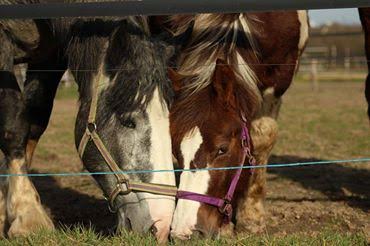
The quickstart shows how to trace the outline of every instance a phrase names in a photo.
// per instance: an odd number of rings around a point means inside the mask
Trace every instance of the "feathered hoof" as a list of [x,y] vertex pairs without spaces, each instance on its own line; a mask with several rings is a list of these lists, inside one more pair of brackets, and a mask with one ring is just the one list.
[[42,207],[40,208],[31,208],[23,213],[18,215],[12,222],[9,229],[7,234],[9,238],[13,238],[21,236],[26,236],[30,234],[34,233],[40,230],[53,230],[54,228],[53,222],[51,220],[43,209]]
[[248,223],[239,223],[237,224],[235,229],[236,233],[241,233],[256,234],[260,234],[265,232],[266,231],[266,227],[265,220],[263,219],[261,219],[257,221],[248,221]]
[[230,223],[221,227],[220,236],[225,237],[232,237],[234,234],[234,229],[235,227],[233,223],[231,221]]

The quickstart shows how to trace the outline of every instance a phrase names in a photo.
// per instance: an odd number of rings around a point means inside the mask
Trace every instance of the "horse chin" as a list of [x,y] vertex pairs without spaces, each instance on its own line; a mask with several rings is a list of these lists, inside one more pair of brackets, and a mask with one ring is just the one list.
[[119,201],[124,205],[119,206],[117,213],[118,219],[117,231],[122,231],[126,230],[132,231],[138,233],[144,233],[148,232],[150,228],[153,223],[150,216],[149,209],[145,201],[138,201],[135,194],[131,194]]
[[154,235],[159,243],[165,243],[168,239],[175,203],[174,199],[166,197],[151,195],[150,194],[143,196],[146,193],[141,193],[140,198],[132,197],[131,201],[124,200],[126,205],[121,206],[117,211],[118,221],[117,231],[129,230],[141,234],[150,232]]

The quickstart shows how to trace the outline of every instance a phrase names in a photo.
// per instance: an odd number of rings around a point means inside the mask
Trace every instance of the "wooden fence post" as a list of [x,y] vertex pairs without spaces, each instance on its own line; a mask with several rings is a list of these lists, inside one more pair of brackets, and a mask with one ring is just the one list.
[[314,91],[318,91],[319,87],[318,78],[318,70],[317,66],[318,64],[318,60],[316,59],[312,59],[311,62],[311,68],[310,72],[311,78],[312,88]]

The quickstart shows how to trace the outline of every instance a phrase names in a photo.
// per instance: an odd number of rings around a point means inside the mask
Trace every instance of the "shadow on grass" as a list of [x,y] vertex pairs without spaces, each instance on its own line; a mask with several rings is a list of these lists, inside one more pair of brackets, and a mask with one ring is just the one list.
[[[68,188],[61,188],[54,177],[39,177],[31,179],[40,195],[43,204],[50,209],[51,215],[54,222],[57,226],[67,226],[67,227],[79,225],[86,227],[91,228],[95,231],[105,235],[111,234],[114,230],[115,222],[115,215],[109,212],[106,201],[102,199],[98,199],[90,195],[82,194],[75,190]],[[38,172],[32,171],[34,173]]]
[[[300,183],[306,189],[318,190],[324,194],[332,201],[343,201],[349,204],[350,206],[359,208],[365,211],[369,211],[370,207],[370,170],[358,169],[348,166],[344,166],[337,164],[329,164],[331,165],[326,165],[280,168],[273,168],[269,170],[269,172],[294,181]],[[284,155],[280,156],[272,155],[268,163],[291,163],[317,161],[324,161],[324,160],[313,158],[304,158],[296,156],[292,156]],[[361,164],[365,166],[369,164]]]

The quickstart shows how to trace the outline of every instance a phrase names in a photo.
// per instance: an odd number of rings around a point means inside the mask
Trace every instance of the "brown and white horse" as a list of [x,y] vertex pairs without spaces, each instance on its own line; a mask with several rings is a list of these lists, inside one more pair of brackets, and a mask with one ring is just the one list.
[[[246,88],[241,84],[237,82],[236,74],[231,66],[221,61],[218,61],[210,84],[200,89],[195,93],[190,93],[182,82],[187,78],[170,71],[170,77],[174,82],[176,90],[176,99],[172,105],[170,117],[173,152],[182,168],[210,168],[228,167],[244,164],[245,154],[241,139],[244,127],[250,128],[250,123],[244,121],[241,113],[242,111],[247,119],[254,115],[259,102],[255,92]],[[210,198],[224,198],[234,177],[235,170],[229,171],[216,171],[210,172],[206,171],[182,172],[180,180],[177,209],[172,225],[172,235],[185,240],[195,231],[204,234],[216,234],[225,218],[219,211],[220,207],[208,207],[209,205],[202,206],[199,202],[209,198],[202,197],[198,200],[184,200],[180,193],[196,192],[197,194],[206,195]],[[244,198],[243,189],[249,178],[248,170],[243,170],[240,176],[236,188],[235,195],[231,194],[232,198],[230,202],[234,208],[238,202]],[[230,227],[223,227],[224,231]]]
[[367,77],[367,79],[365,83],[365,95],[369,106],[368,107],[368,116],[370,120],[370,8],[359,8],[359,13],[362,25],[365,35],[365,48],[369,73]]
[[[298,65],[298,59],[304,48],[308,37],[308,20],[306,11],[284,12],[245,14],[203,14],[192,16],[177,16],[163,17],[155,19],[156,27],[161,27],[174,35],[184,35],[182,46],[177,62],[179,76],[172,75],[173,80],[180,80],[180,91],[171,112],[171,133],[173,141],[173,152],[181,167],[188,168],[236,166],[243,150],[240,146],[239,134],[241,130],[240,110],[250,127],[254,148],[253,153],[258,165],[266,164],[277,136],[277,126],[276,122],[281,102],[281,97],[288,88]],[[235,194],[235,198],[232,202],[236,209],[233,215],[236,231],[247,231],[258,232],[264,229],[264,206],[266,170],[262,168],[256,170],[248,179],[244,171]],[[182,239],[191,237],[195,232],[207,235],[215,235],[223,229],[228,231],[222,222],[223,215],[214,207],[200,202],[179,199],[172,224],[172,235]],[[181,173],[179,189],[222,198],[229,185],[233,171],[195,171]],[[224,60],[226,64],[216,64],[219,59]]]

